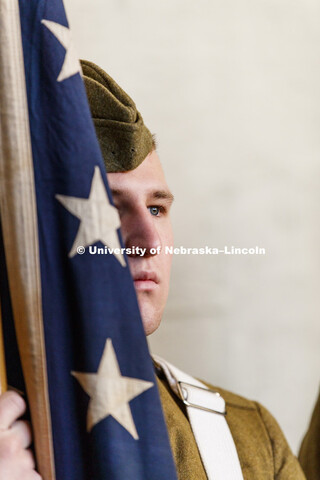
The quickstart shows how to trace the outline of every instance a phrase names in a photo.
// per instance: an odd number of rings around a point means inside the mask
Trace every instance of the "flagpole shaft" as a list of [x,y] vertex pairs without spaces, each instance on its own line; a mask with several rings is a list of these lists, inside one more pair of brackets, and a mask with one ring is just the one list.
[[0,394],[4,393],[7,389],[7,384],[6,367],[5,360],[4,345],[3,336],[2,323],[1,308],[1,304],[0,306]]
[[[20,18],[20,3],[25,6],[29,3],[17,0],[0,0],[0,203],[2,232],[15,331],[21,364],[30,410],[34,436],[34,441],[38,470],[44,480],[55,480],[53,443],[52,438],[44,336],[42,312],[41,281],[40,261],[37,224],[37,211],[27,97]],[[33,1],[30,13],[35,14],[37,1]]]

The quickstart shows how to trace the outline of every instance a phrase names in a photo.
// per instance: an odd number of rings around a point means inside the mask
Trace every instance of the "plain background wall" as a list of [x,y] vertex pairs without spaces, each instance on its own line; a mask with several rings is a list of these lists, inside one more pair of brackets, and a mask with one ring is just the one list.
[[108,71],[135,100],[149,128],[158,135],[160,154],[170,186],[176,197],[172,215],[176,246],[194,247],[257,246],[266,248],[266,256],[174,256],[172,286],[163,325],[150,340],[151,349],[188,372],[218,385],[261,402],[276,416],[295,452],[307,425],[319,386],[320,356],[319,348],[320,328],[320,252],[320,89],[320,3],[315,0],[157,0],[65,0],[66,8],[80,57],[92,60]]

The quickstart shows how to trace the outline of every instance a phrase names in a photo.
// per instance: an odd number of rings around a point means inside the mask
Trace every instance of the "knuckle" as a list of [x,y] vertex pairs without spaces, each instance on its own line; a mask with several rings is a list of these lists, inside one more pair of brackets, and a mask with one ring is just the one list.
[[17,393],[15,392],[7,392],[11,395],[9,395],[9,400],[8,400],[11,407],[12,408],[16,409],[17,412],[22,412],[25,410],[26,406],[24,399]]
[[27,438],[31,437],[32,433],[31,425],[29,421],[23,420],[19,420],[15,422],[14,426],[15,426],[17,431],[25,438]]
[[26,407],[25,401],[23,399],[18,393],[11,391],[4,393],[0,398],[0,415],[5,415],[10,411],[16,412],[17,416],[23,413]]

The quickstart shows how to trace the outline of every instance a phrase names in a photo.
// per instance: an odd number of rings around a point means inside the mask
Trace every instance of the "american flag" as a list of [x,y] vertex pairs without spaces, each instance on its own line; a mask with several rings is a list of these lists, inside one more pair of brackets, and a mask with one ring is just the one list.
[[38,467],[45,480],[111,479],[116,480],[174,480],[176,475],[150,357],[126,257],[121,254],[90,255],[87,246],[94,245],[115,248],[122,247],[118,214],[112,203],[102,158],[91,118],[79,64],[63,5],[62,0],[0,0],[0,32],[1,178],[0,208],[3,240],[1,246],[1,299],[8,384],[26,392],[33,424]]

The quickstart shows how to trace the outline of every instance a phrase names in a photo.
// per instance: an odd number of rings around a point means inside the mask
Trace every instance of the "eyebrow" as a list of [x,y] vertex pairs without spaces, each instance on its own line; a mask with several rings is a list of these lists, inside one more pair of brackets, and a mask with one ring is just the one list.
[[168,200],[171,204],[174,200],[174,197],[172,193],[170,191],[164,190],[157,190],[153,192],[151,196],[156,199],[161,199]]
[[[174,197],[172,193],[170,191],[166,190],[155,190],[150,193],[151,198],[167,200],[170,204],[174,201]],[[116,197],[116,196],[120,197],[123,196],[128,195],[130,194],[129,190],[124,189],[124,190],[115,189],[111,189],[112,196]]]

